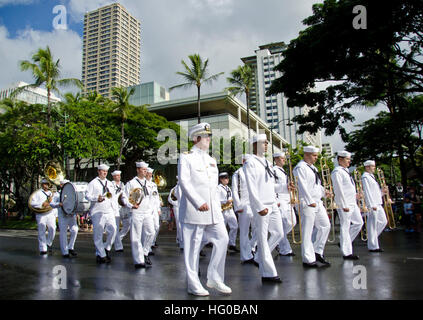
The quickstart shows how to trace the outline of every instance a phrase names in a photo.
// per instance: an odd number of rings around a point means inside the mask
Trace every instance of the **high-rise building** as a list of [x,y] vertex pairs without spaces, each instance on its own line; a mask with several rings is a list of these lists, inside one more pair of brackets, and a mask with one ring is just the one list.
[[255,51],[255,55],[247,57],[241,58],[245,65],[249,65],[253,71],[255,76],[255,83],[251,90],[248,103],[251,109],[271,127],[283,137],[291,146],[296,147],[297,141],[301,140],[309,144],[318,143],[320,139],[316,139],[316,137],[307,133],[301,134],[297,134],[298,126],[292,119],[292,118],[303,113],[305,108],[300,107],[288,108],[285,96],[281,93],[276,95],[266,96],[266,92],[270,88],[272,81],[281,76],[280,72],[273,69],[283,60],[282,53],[286,46],[284,42],[278,42],[259,46],[259,49]]
[[118,3],[115,3],[84,14],[83,48],[82,71],[82,81],[84,85],[84,92],[95,91],[106,97],[110,97],[110,91],[112,87],[126,87],[140,83],[140,32],[141,28],[140,23],[137,19],[130,15],[126,9]]

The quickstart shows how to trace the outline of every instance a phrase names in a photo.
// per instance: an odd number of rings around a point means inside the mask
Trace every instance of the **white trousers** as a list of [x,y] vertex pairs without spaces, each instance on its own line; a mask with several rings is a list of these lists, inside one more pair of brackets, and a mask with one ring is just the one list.
[[153,245],[155,243],[160,229],[160,217],[158,213],[159,212],[154,212],[153,216],[154,228],[155,232],[153,241]]
[[[302,251],[302,258],[304,263],[311,263],[315,262],[315,253],[323,255],[324,248],[330,231],[330,222],[326,211],[323,205],[322,201],[318,201],[315,208],[309,206],[303,202],[301,202],[302,233],[303,238],[301,247]],[[315,241],[312,240],[313,228],[315,228]]]
[[379,245],[378,238],[379,236],[385,228],[387,224],[387,220],[386,215],[384,209],[382,205],[378,205],[376,211],[369,207],[369,211],[367,220],[367,224],[368,240],[367,242],[369,250],[374,250],[379,249]]
[[[58,220],[60,232],[60,244],[62,255],[66,255],[69,254],[69,250],[73,250],[75,242],[77,237],[78,231],[78,227],[76,219],[76,215],[68,215],[64,214],[60,208],[58,211]],[[69,242],[67,238],[67,233],[68,227],[70,232]]]
[[[115,239],[117,230],[115,218],[113,212],[104,213],[100,212],[97,212],[91,215],[91,219],[93,224],[93,234],[94,242],[96,250],[96,255],[102,257],[102,258],[106,257],[105,249],[110,251],[113,243]],[[105,230],[106,232],[107,236],[105,244],[103,241],[103,234]]]
[[213,247],[207,273],[207,279],[218,282],[224,282],[224,273],[227,249],[229,239],[227,230],[223,221],[219,223],[208,225],[183,224],[183,234],[185,247],[184,250],[184,257],[187,276],[187,286],[189,291],[195,291],[204,290],[198,275],[199,263],[199,254],[203,237],[213,244]]
[[223,217],[224,215],[225,226],[229,226],[229,244],[230,246],[234,246],[236,245],[236,241],[238,228],[238,222],[235,214],[233,210],[231,209],[229,210],[222,211]]
[[279,253],[284,255],[287,254],[292,253],[292,249],[290,245],[289,239],[289,234],[295,226],[297,222],[295,213],[294,208],[291,209],[290,199],[286,200],[281,200],[279,210],[281,215],[284,234],[284,236],[279,244]]
[[[36,214],[36,219],[38,227],[38,232],[39,252],[47,251],[47,246],[51,246],[53,242],[55,236],[56,230],[56,217],[55,213],[56,209],[46,213],[41,214]],[[48,235],[46,238],[46,226],[48,230]]]
[[340,248],[343,256],[347,256],[353,253],[352,243],[359,233],[362,227],[363,223],[359,207],[355,204],[348,205],[349,211],[344,212],[343,208],[337,209],[340,222]]
[[252,250],[253,246],[252,238],[250,238],[250,225],[252,225],[253,219],[253,214],[250,207],[244,207],[243,212],[238,213],[239,220],[240,238],[240,260],[245,261],[249,260],[253,258]]
[[173,209],[177,231],[177,235],[176,239],[178,243],[180,248],[184,248],[184,242],[182,232],[183,229],[182,224],[179,218],[179,208],[174,206]]
[[[258,213],[254,213],[254,218],[256,227],[257,247],[257,251],[254,259],[259,263],[259,271],[262,277],[273,277],[277,276],[277,272],[271,252],[280,240],[283,234],[282,224],[279,211],[275,210],[275,206],[265,206],[268,210],[268,214],[264,216],[259,215]],[[270,233],[269,241],[268,238],[268,234]]]
[[[114,243],[115,250],[123,250],[123,245],[122,241],[123,239],[129,231],[131,226],[131,218],[130,214],[125,216],[115,216],[117,231]],[[122,223],[122,229],[119,230],[121,221]]]
[[135,265],[136,264],[146,263],[145,262],[144,256],[147,256],[153,242],[154,238],[154,226],[153,215],[150,213],[145,214],[143,213],[133,213],[132,216],[131,231],[130,235],[131,241],[132,254]]

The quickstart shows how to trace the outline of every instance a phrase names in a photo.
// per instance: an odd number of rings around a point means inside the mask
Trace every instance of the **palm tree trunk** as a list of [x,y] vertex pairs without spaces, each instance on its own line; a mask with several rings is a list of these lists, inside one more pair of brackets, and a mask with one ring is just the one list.
[[117,163],[117,170],[120,170],[121,160],[123,151],[124,139],[124,121],[122,121],[121,130],[121,144],[120,148],[119,157]]
[[197,86],[198,95],[197,100],[198,117],[198,123],[201,123],[201,119],[200,104],[200,86]]
[[47,117],[48,127],[50,128],[52,127],[51,118],[51,106],[50,99],[51,93],[49,88],[47,88],[47,100],[48,98],[47,105]]

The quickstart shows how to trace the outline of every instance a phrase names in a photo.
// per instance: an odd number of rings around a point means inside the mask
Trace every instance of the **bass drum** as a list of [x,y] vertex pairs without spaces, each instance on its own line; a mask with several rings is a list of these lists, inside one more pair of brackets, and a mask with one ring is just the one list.
[[69,215],[73,215],[77,213],[81,214],[89,211],[90,207],[90,202],[85,199],[85,193],[87,189],[88,183],[84,182],[67,182],[63,187],[61,192],[60,201],[63,205],[62,209],[65,214]]

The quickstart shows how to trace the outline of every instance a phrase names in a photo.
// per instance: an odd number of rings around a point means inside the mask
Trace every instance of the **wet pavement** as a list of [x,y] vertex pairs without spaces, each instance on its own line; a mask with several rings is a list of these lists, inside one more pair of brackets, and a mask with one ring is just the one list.
[[[158,239],[159,247],[155,249],[155,256],[150,257],[154,266],[149,269],[134,269],[128,235],[124,240],[124,253],[111,252],[113,261],[109,264],[97,265],[95,261],[95,251],[91,233],[79,232],[75,248],[78,254],[77,258],[67,259],[62,257],[59,246],[59,236],[57,232],[53,246],[54,251],[52,256],[40,256],[38,252],[37,231],[25,231],[0,230],[0,299],[79,300],[85,299],[102,300],[193,300],[287,300],[346,299],[363,300],[374,299],[378,300],[393,299],[423,299],[423,241],[419,234],[406,234],[401,230],[383,233],[380,238],[380,243],[385,252],[381,253],[368,253],[365,242],[357,238],[354,244],[355,252],[361,258],[356,261],[344,261],[339,249],[335,243],[326,243],[325,256],[332,264],[330,268],[304,269],[301,262],[301,250],[299,245],[292,246],[296,257],[279,257],[274,261],[283,283],[279,285],[269,284],[262,284],[258,269],[253,265],[240,265],[239,253],[228,253],[226,261],[225,281],[232,289],[233,293],[229,296],[222,296],[211,288],[209,297],[201,298],[188,295],[186,291],[186,281],[183,254],[177,247],[175,241],[175,233],[162,229]],[[212,248],[205,248],[207,256],[200,259],[201,279],[204,286],[206,282],[206,272]],[[67,276],[60,289],[58,279],[65,269]]]

